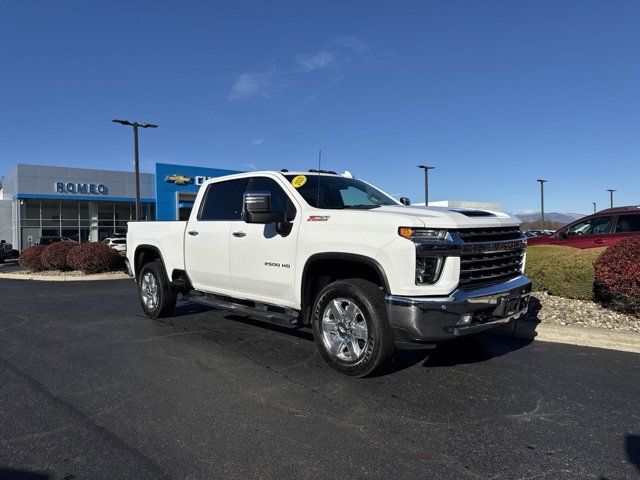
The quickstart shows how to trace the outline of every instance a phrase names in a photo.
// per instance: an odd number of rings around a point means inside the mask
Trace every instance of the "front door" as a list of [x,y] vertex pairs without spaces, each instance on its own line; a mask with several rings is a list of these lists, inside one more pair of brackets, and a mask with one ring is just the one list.
[[568,236],[562,244],[573,247],[582,249],[609,246],[611,238],[611,232],[613,224],[613,217],[609,215],[591,217],[581,221],[576,222],[568,227]]
[[237,294],[243,298],[266,303],[286,303],[295,308],[295,278],[297,243],[300,222],[299,207],[274,177],[253,177],[248,187],[248,191],[266,191],[271,193],[271,211],[285,211],[289,224],[286,231],[277,232],[276,224],[248,224],[241,220],[233,222],[231,227],[230,250],[231,278]]
[[243,195],[246,190],[248,178],[211,183],[206,187],[199,211],[193,211],[187,224],[185,236],[185,266],[193,286],[198,290],[226,295],[233,295],[233,287],[230,276],[229,261],[230,235],[232,223],[241,218]]

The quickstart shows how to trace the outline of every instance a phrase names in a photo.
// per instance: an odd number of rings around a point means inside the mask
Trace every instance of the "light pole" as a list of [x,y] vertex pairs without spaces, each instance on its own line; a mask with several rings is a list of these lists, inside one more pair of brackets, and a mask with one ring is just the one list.
[[613,208],[614,204],[613,193],[617,190],[613,189],[607,189],[607,190],[610,194],[610,208]]
[[535,180],[540,183],[541,203],[541,212],[542,230],[545,230],[545,221],[544,200],[544,185],[547,181],[548,180],[540,179]]
[[592,202],[593,206],[593,211],[595,214],[597,210],[596,206],[596,202]]
[[428,192],[428,174],[429,170],[434,169],[435,169],[435,167],[427,165],[418,165],[418,168],[424,169],[424,173],[425,193],[425,207],[428,206],[429,199]]
[[135,219],[137,222],[140,218],[140,205],[141,207],[140,190],[139,165],[138,133],[138,128],[157,128],[158,125],[147,123],[132,122],[127,120],[112,119],[112,122],[127,126],[132,126],[134,135],[134,165],[136,189],[135,214]]

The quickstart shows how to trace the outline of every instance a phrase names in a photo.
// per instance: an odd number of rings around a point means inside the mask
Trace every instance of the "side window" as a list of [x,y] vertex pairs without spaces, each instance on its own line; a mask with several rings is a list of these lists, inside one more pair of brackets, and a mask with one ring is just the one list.
[[570,226],[568,230],[568,235],[591,235],[606,234],[611,232],[612,222],[612,216],[602,216],[600,217],[595,217],[582,221],[576,223]]
[[617,222],[615,232],[618,233],[636,232],[640,232],[640,214],[631,214],[627,215],[620,215]]
[[244,178],[242,179],[232,180],[210,184],[207,188],[199,214],[198,219],[202,221],[227,221],[240,220],[243,201],[243,196],[247,188],[248,183],[248,179]]
[[284,211],[289,222],[296,217],[296,209],[291,199],[278,183],[273,179],[265,177],[256,177],[251,179],[248,191],[266,191],[271,193],[271,208],[275,211]]

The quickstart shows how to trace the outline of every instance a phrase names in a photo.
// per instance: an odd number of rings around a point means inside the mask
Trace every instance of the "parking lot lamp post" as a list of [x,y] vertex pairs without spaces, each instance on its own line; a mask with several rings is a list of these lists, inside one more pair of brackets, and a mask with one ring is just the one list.
[[434,169],[435,169],[435,167],[427,165],[419,165],[418,168],[424,169],[424,173],[425,193],[425,206],[428,206],[429,201],[428,188],[428,174],[429,170]]
[[136,221],[140,220],[141,209],[140,188],[139,161],[138,136],[138,128],[157,128],[158,125],[147,123],[133,122],[126,120],[113,119],[112,121],[119,124],[133,127],[134,145],[134,165],[136,189],[135,212],[135,219]]
[[547,181],[548,180],[540,179],[535,180],[540,183],[541,203],[541,212],[542,230],[546,230],[545,221],[544,198],[544,185]]
[[596,202],[592,202],[593,206],[593,211],[595,214],[597,210],[596,206]]
[[613,189],[607,189],[607,190],[610,194],[610,208],[613,208],[614,204],[613,193],[617,190]]

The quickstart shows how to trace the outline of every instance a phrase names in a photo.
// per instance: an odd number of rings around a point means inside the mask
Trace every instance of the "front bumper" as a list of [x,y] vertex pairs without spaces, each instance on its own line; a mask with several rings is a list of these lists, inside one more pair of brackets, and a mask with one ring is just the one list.
[[417,344],[437,343],[450,339],[478,332],[504,324],[525,314],[527,310],[532,283],[528,277],[522,275],[510,280],[493,285],[468,290],[458,289],[447,297],[412,297],[389,295],[385,297],[389,321],[394,331],[395,342],[398,347],[410,348]]

